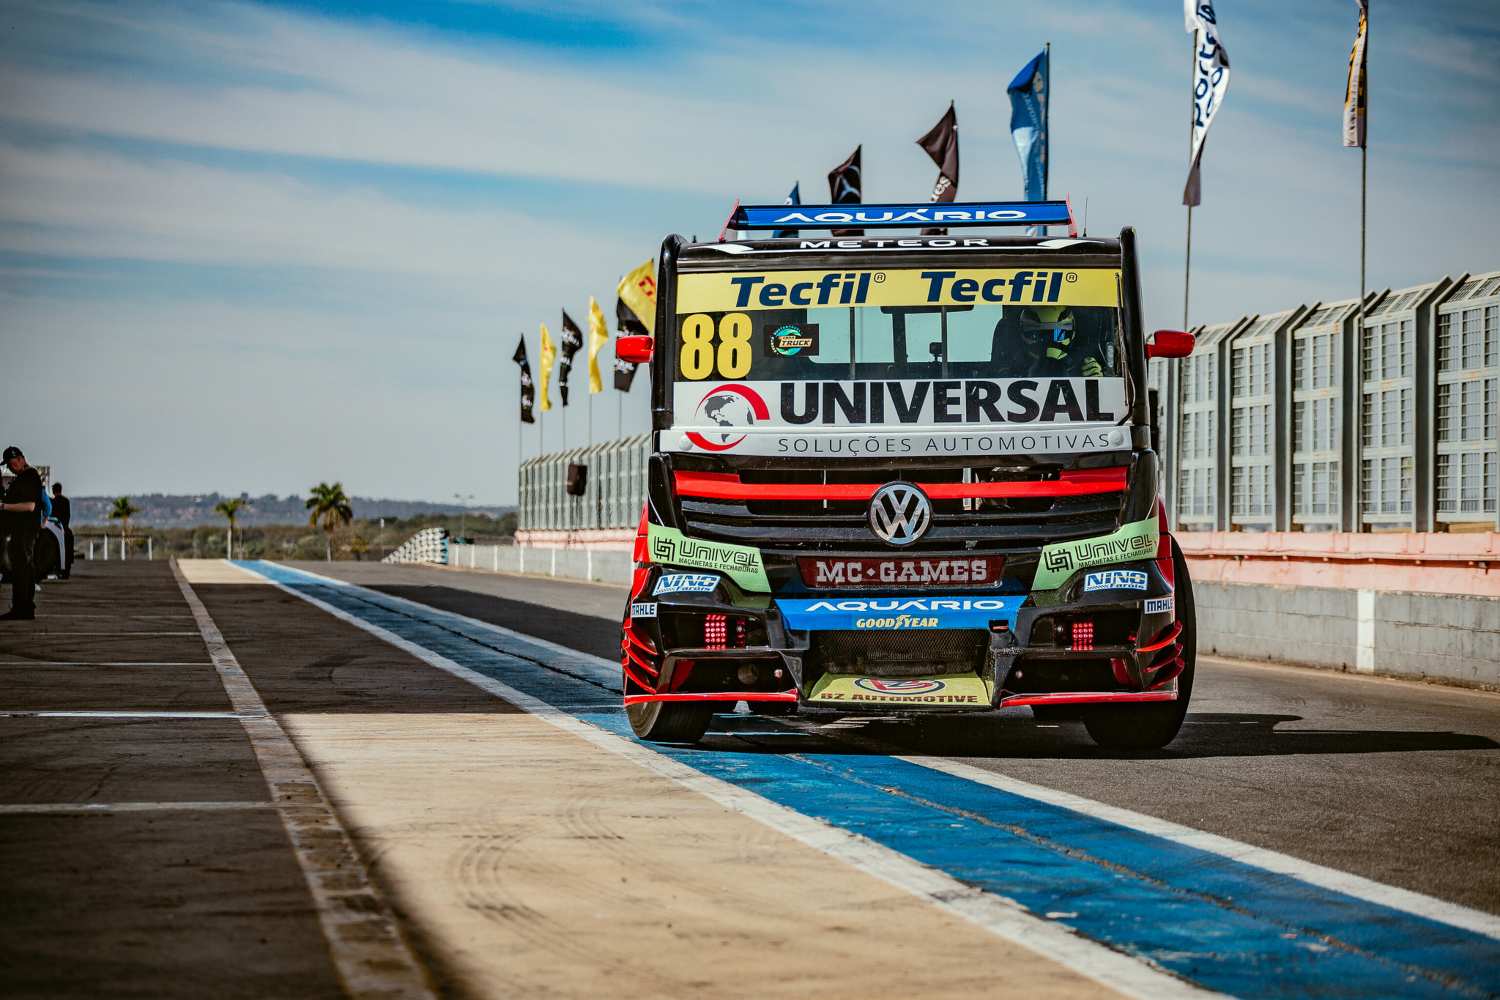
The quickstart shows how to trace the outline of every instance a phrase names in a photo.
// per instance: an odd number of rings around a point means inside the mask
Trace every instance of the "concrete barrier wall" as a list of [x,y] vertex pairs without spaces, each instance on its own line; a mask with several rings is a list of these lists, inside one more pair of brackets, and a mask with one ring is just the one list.
[[1436,679],[1468,685],[1500,686],[1500,599],[1454,595],[1199,582],[1194,587],[1198,613],[1200,650],[1238,658],[1259,659],[1412,678]]
[[[1200,651],[1240,659],[1263,660],[1404,677],[1437,679],[1460,684],[1500,687],[1500,598],[1200,581],[1195,583]],[[629,551],[454,544],[449,549],[450,569],[529,574],[628,585],[633,567]]]

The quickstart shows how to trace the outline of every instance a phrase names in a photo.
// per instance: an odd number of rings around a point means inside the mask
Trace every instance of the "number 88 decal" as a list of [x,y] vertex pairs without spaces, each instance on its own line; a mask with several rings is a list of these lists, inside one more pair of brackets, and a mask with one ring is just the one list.
[[723,378],[741,378],[749,372],[752,361],[752,322],[745,313],[727,313],[720,319],[717,330],[718,342],[716,350],[713,342],[715,334],[713,318],[706,314],[694,314],[685,318],[681,325],[679,335],[681,343],[679,366],[683,379],[702,380],[714,375]]

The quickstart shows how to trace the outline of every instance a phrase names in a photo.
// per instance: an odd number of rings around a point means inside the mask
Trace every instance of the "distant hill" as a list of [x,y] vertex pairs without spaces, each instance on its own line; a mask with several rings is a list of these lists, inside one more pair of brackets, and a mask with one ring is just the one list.
[[[223,516],[214,512],[214,507],[229,496],[213,493],[200,495],[131,495],[130,500],[142,512],[131,519],[134,525],[160,527],[192,527],[224,524]],[[251,497],[241,494],[250,504],[237,516],[240,525],[296,524],[305,522],[308,516],[304,498],[296,495]],[[430,514],[459,514],[464,508],[457,504],[356,497],[350,499],[355,516],[362,519],[405,518]],[[77,525],[104,524],[116,497],[72,497],[72,524]],[[516,509],[510,506],[477,506],[468,508],[469,513],[483,513],[498,517]]]

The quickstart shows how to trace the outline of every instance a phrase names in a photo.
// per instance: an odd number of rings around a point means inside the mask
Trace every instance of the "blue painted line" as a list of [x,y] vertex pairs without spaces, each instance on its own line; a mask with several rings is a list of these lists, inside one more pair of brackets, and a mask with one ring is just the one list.
[[[762,734],[739,734],[765,752],[650,746],[665,755],[808,816],[861,835],[976,887],[1006,897],[1094,939],[1143,958],[1210,989],[1246,996],[1483,996],[1500,994],[1500,941],[1402,912],[1089,816],[883,755],[851,753],[848,747],[758,718],[749,724]],[[567,659],[542,646],[498,634],[437,608],[418,611],[371,591],[332,585],[274,563],[246,563],[247,567],[555,706],[604,730],[633,739],[615,690],[606,689],[600,671],[580,666],[563,675],[545,665]]]

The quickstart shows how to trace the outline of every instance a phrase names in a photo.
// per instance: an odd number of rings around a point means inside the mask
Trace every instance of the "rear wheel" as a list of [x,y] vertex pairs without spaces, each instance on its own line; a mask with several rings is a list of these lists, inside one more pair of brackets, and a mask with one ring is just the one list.
[[1196,622],[1192,587],[1185,561],[1174,538],[1172,542],[1177,617],[1184,627],[1179,640],[1183,647],[1184,669],[1177,679],[1178,698],[1173,702],[1091,707],[1081,717],[1090,736],[1101,748],[1124,750],[1149,750],[1163,748],[1177,736],[1186,714],[1192,692],[1196,654]]
[[656,742],[697,743],[702,738],[716,709],[715,703],[680,703],[644,702],[626,706],[626,712],[634,732],[639,738]]

